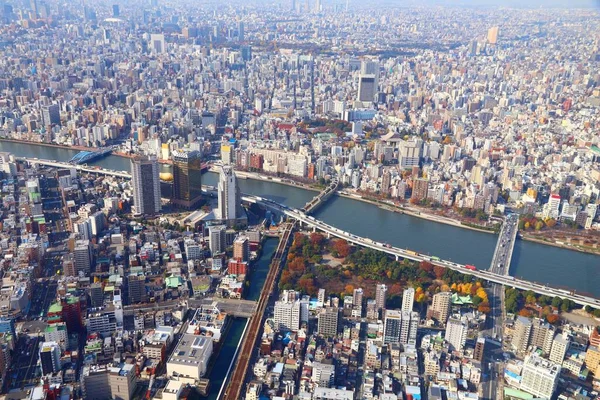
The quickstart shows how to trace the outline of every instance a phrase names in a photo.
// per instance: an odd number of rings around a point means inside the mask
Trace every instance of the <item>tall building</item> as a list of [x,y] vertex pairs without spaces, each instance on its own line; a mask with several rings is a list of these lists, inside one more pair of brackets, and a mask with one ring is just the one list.
[[112,6],[113,12],[113,16],[114,18],[118,18],[120,15],[120,9],[118,4],[113,4]]
[[275,329],[282,331],[297,331],[301,326],[303,322],[307,323],[309,313],[308,306],[309,306],[308,302],[303,300],[292,297],[289,297],[285,290],[281,300],[276,301],[274,307],[274,323]]
[[362,307],[363,299],[363,289],[361,288],[357,288],[353,290],[353,292],[352,303],[353,307],[360,308]]
[[60,113],[58,104],[54,104],[46,106],[42,106],[41,111],[41,117],[43,126],[46,127],[54,125],[60,125]]
[[233,258],[240,261],[248,261],[249,257],[249,240],[247,236],[239,236],[234,240],[233,247]]
[[489,44],[497,44],[498,36],[499,32],[499,28],[498,26],[494,26],[489,29],[487,35],[487,40]]
[[402,319],[401,324],[400,339],[400,343],[405,345],[409,343],[416,343],[417,332],[419,320],[419,314],[415,312],[403,311],[401,313]]
[[415,198],[415,201],[419,201],[423,200],[427,198],[429,184],[429,180],[424,178],[420,178],[413,180],[413,186],[411,200]]
[[384,344],[393,343],[400,343],[400,336],[402,325],[402,313],[397,310],[385,310],[384,325],[384,329],[383,340]]
[[44,375],[52,374],[58,372],[61,368],[60,355],[61,357],[61,350],[59,344],[55,342],[45,342],[40,345],[39,351],[39,355],[42,372],[43,376]]
[[92,248],[89,240],[77,240],[75,244],[74,253],[74,263],[75,271],[79,274],[81,273],[85,276],[89,276],[90,274],[93,261]]
[[451,292],[441,292],[434,295],[430,311],[431,317],[436,318],[440,322],[444,324],[446,323],[450,311],[451,297],[452,296]]
[[445,340],[451,345],[453,350],[463,350],[466,340],[467,336],[468,328],[467,324],[462,321],[457,319],[451,318],[446,325]]
[[403,291],[402,302],[402,311],[411,312],[412,312],[414,303],[415,288],[408,288]]
[[515,325],[515,332],[512,343],[514,349],[518,352],[523,352],[527,350],[532,329],[532,322],[529,318],[518,316]]
[[243,213],[241,203],[241,198],[236,176],[232,167],[227,166],[223,166],[220,174],[218,186],[218,214],[217,218],[221,220],[236,220],[243,217]]
[[474,354],[473,358],[481,362],[483,359],[485,349],[485,345],[486,341],[485,337],[479,337],[476,342],[475,348],[474,350]]
[[157,54],[161,54],[166,52],[166,46],[164,34],[151,34],[150,39],[150,47],[153,53]]
[[358,97],[358,101],[365,102],[373,102],[375,97],[376,89],[377,91],[376,83],[376,79],[375,75],[371,74],[359,74]]
[[213,225],[209,227],[209,247],[213,255],[225,252],[226,246],[226,225]]
[[156,157],[147,157],[139,156],[131,159],[132,182],[134,193],[133,195],[136,214],[141,215],[153,215],[160,212],[161,204],[161,198],[159,174],[159,167]]
[[377,307],[380,310],[385,309],[386,304],[387,286],[384,284],[378,284],[376,287],[376,297],[375,299]]
[[201,154],[198,150],[187,151],[177,150],[172,153],[173,167],[173,203],[178,206],[189,209],[196,207],[199,203],[201,199],[202,190],[201,175]]
[[563,334],[557,334],[554,339],[552,343],[552,347],[549,356],[550,361],[555,363],[561,365],[569,348],[570,342],[567,336]]
[[322,335],[329,336],[336,336],[338,329],[338,325],[339,311],[337,307],[324,307],[318,315],[318,333]]
[[561,369],[560,365],[554,363],[542,358],[534,352],[525,358],[520,389],[540,398],[548,399],[552,398],[557,387]]
[[145,276],[145,275],[130,274],[128,277],[128,294],[130,303],[138,303],[146,301]]

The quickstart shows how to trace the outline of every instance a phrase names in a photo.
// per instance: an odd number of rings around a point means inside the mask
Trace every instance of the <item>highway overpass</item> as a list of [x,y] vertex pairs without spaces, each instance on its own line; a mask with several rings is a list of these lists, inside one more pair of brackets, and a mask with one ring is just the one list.
[[60,162],[53,160],[47,160],[35,158],[21,157],[15,157],[16,160],[29,162],[30,164],[37,165],[42,165],[55,167],[60,168],[75,169],[79,171],[98,174],[118,177],[126,179],[131,179],[131,173],[124,171],[116,171],[109,169],[103,169],[105,168],[87,166],[86,164],[79,165],[73,164],[66,162]]
[[485,270],[471,269],[464,265],[444,260],[438,260],[428,255],[420,254],[414,251],[398,248],[366,238],[360,237],[329,225],[308,215],[297,209],[293,209],[268,199],[257,196],[245,195],[242,200],[260,204],[268,208],[276,210],[284,214],[289,218],[297,220],[305,226],[324,232],[329,237],[338,237],[356,245],[365,247],[384,252],[393,256],[397,259],[404,258],[416,261],[427,261],[433,264],[454,270],[461,273],[470,275],[490,282],[524,290],[530,290],[536,293],[553,297],[557,296],[562,298],[571,300],[576,303],[584,306],[588,305],[600,309],[600,300],[590,297],[577,294],[571,291],[555,288],[549,286],[512,277]]

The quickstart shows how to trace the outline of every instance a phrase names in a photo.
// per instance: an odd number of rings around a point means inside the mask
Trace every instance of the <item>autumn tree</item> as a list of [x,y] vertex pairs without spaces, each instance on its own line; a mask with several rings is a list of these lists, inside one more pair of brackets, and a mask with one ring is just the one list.
[[420,268],[430,274],[432,273],[434,269],[434,265],[431,263],[427,261],[421,261],[419,265]]
[[491,310],[489,303],[487,301],[483,301],[479,304],[478,309],[478,311],[486,314],[490,312]]
[[438,266],[434,266],[433,270],[435,275],[437,279],[442,279],[446,270],[444,267]]
[[345,258],[346,257],[350,254],[351,247],[350,246],[345,240],[341,239],[338,239],[333,241],[332,251],[339,257]]
[[547,322],[553,325],[557,324],[559,322],[560,318],[558,314],[550,314],[546,316],[546,318]]

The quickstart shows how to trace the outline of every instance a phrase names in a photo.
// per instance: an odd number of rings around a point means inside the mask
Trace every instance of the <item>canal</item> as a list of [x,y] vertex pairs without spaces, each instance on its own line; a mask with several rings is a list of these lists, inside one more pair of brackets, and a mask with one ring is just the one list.
[[[357,235],[368,237],[400,247],[409,249],[465,264],[472,264],[481,269],[488,269],[497,240],[495,235],[470,230],[438,223],[381,209],[374,205],[351,199],[335,196],[314,215],[327,223]],[[573,289],[580,293],[585,293],[600,297],[600,256],[592,255],[520,240],[516,244],[510,268],[511,275],[529,280],[564,288]],[[240,190],[246,193],[267,197],[292,207],[301,207],[314,196],[314,192],[273,182],[239,179]],[[75,155],[76,151],[38,146],[24,143],[0,142],[0,151],[7,151],[19,156],[36,157],[64,161]],[[110,156],[93,164],[118,170],[129,170],[129,160],[121,157]],[[210,172],[203,175],[203,184],[216,185],[218,175]]]
[[[232,322],[229,331],[224,339],[223,344],[209,375],[211,385],[209,395],[205,398],[209,400],[217,400],[218,396],[227,374],[236,354],[236,350],[240,344],[245,327],[248,320],[245,318],[235,318]],[[279,242],[279,238],[267,238],[262,245],[261,257],[253,264],[250,279],[250,285],[247,292],[246,298],[250,300],[258,300],[269,270],[272,258],[277,248]]]

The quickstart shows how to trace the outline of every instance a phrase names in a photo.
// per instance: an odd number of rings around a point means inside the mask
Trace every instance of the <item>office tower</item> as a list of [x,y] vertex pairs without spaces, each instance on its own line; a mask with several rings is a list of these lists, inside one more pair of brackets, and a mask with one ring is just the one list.
[[499,28],[500,27],[497,26],[493,27],[488,30],[487,39],[489,44],[497,44],[498,36],[499,32]]
[[249,240],[247,236],[239,236],[234,240],[233,247],[233,258],[240,261],[248,261],[249,257]]
[[102,211],[98,211],[90,215],[88,219],[90,230],[92,236],[97,236],[101,234],[104,229],[105,225],[106,216]]
[[401,311],[395,310],[385,310],[384,323],[384,329],[383,340],[384,344],[393,343],[399,343],[402,325],[402,315]]
[[[399,164],[402,169],[408,169],[419,166],[422,153],[423,141],[419,139],[413,139],[415,140],[404,141],[400,142],[398,150],[399,152]],[[418,176],[413,176],[416,178]]]
[[467,336],[468,328],[467,324],[462,321],[457,319],[451,318],[448,322],[446,326],[445,339],[451,346],[452,350],[463,350],[466,340]]
[[431,316],[436,319],[443,324],[445,324],[448,318],[449,312],[450,311],[451,297],[452,296],[451,292],[441,292],[434,295],[433,298],[431,308]]
[[93,259],[92,252],[92,248],[89,240],[77,240],[75,244],[74,253],[74,264],[75,270],[77,274],[82,274],[85,276],[89,276],[91,271]]
[[90,306],[95,308],[103,306],[103,288],[101,283],[98,282],[90,284],[89,288]]
[[329,336],[336,336],[338,329],[338,322],[339,312],[337,307],[324,307],[318,315],[318,333],[322,335]]
[[40,363],[43,375],[46,375],[56,373],[61,370],[61,365],[60,360],[61,352],[59,344],[55,342],[45,342],[40,345],[39,352]]
[[32,12],[33,17],[36,18],[37,18],[39,9],[37,0],[30,0],[30,8]]
[[164,34],[151,34],[150,38],[151,50],[154,54],[161,54],[166,52],[166,45],[165,41]]
[[118,18],[120,15],[120,9],[118,4],[113,4],[112,6],[113,12],[113,16],[114,18]]
[[314,7],[315,13],[320,13],[321,11],[321,0],[316,0],[315,3],[315,9]]
[[222,166],[218,184],[218,202],[219,206],[217,210],[218,214],[217,218],[221,220],[235,220],[242,217],[242,211],[240,193],[236,177],[233,168],[229,166]]
[[73,232],[78,234],[78,238],[85,240],[90,240],[92,239],[91,228],[89,219],[87,220],[78,219],[72,222]]
[[411,200],[418,201],[423,200],[427,198],[429,184],[429,180],[424,178],[413,179],[413,187],[412,191]]
[[242,21],[239,21],[238,24],[238,41],[242,42],[245,39],[244,24]]
[[375,97],[376,89],[376,82],[375,75],[371,74],[360,74],[359,77],[358,96],[358,100],[362,102],[373,102]]
[[486,341],[485,337],[479,337],[476,342],[473,358],[476,360],[481,362],[483,359],[485,349],[485,345]]
[[386,304],[387,286],[384,284],[378,284],[376,287],[376,298],[375,300],[376,302],[378,310],[385,309]]
[[130,274],[128,277],[128,292],[129,300],[130,304],[143,302],[147,301],[146,300],[145,275]]
[[60,125],[60,112],[58,104],[54,104],[47,106],[42,106],[41,111],[41,117],[43,126],[46,127],[54,125]]
[[534,352],[525,358],[520,389],[540,398],[548,399],[552,398],[557,387],[561,369],[561,366],[550,361],[542,358]]
[[414,303],[415,289],[413,288],[408,288],[403,291],[402,302],[402,311],[411,312],[412,312]]
[[209,247],[213,255],[225,252],[226,246],[226,225],[214,225],[209,227]]
[[201,199],[202,190],[201,177],[201,153],[195,150],[189,151],[177,150],[172,153],[173,167],[173,203],[178,206],[189,209],[191,209],[198,205]]
[[567,336],[563,334],[557,334],[553,340],[551,350],[549,356],[550,361],[555,363],[561,365],[569,348],[570,342]]
[[131,160],[132,181],[135,212],[138,215],[153,215],[159,213],[161,208],[161,198],[158,160],[154,157],[137,156]]

